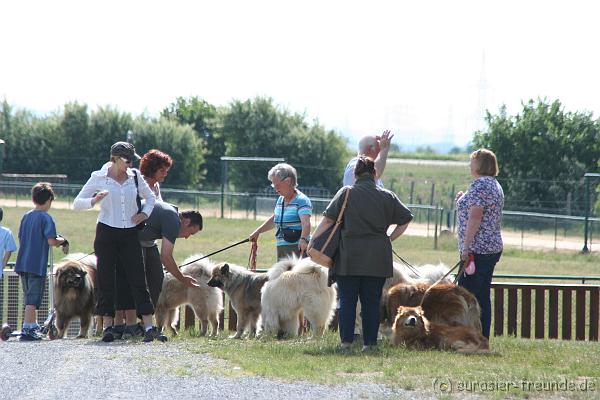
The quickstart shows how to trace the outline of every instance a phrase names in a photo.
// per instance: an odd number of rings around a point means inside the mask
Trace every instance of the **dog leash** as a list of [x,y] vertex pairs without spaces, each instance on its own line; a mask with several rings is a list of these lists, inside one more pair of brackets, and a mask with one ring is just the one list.
[[254,272],[256,272],[256,268],[257,250],[258,248],[257,241],[253,241],[251,247],[250,253],[248,261],[248,269]]
[[226,250],[244,243],[249,242],[249,238],[247,238],[243,240],[226,247],[211,253],[203,256],[199,258],[186,263],[179,266],[177,267],[180,268],[186,266],[195,262],[211,256],[219,253]]
[[399,255],[396,251],[392,249],[393,254],[399,259],[403,262],[404,265],[408,268],[419,278],[421,278],[421,276],[418,272],[416,268],[410,264]]
[[448,272],[429,287],[428,287],[423,295],[420,305],[421,307],[426,296],[433,287],[437,285],[450,275],[450,273],[454,270],[459,266],[462,266],[460,267],[458,272],[457,277],[454,282],[455,284],[458,279],[458,277],[463,268],[462,267],[463,263],[460,259]]
[[78,262],[86,258],[87,257],[95,254],[95,251],[94,251],[90,253],[85,255],[82,257],[74,261]]

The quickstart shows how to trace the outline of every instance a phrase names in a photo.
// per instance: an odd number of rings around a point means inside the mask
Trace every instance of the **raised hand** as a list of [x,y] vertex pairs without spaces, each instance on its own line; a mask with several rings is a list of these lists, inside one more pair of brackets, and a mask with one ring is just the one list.
[[394,136],[391,132],[390,130],[385,130],[379,139],[380,145],[380,150],[389,149],[391,141],[391,140]]

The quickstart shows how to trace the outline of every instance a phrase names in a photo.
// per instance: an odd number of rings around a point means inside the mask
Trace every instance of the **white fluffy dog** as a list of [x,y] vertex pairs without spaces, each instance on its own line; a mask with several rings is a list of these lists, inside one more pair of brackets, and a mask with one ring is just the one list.
[[299,327],[299,317],[303,312],[313,331],[313,337],[321,337],[333,316],[336,298],[335,289],[327,286],[327,269],[313,262],[310,258],[298,259],[294,257],[281,261],[273,266],[269,271],[269,281],[263,286],[261,299],[262,309],[261,315],[263,327],[263,333],[273,335],[291,337],[297,336]]
[[[200,335],[207,335],[209,322],[211,326],[211,336],[217,336],[219,328],[219,315],[223,308],[223,295],[221,290],[206,284],[211,277],[214,265],[206,258],[180,268],[182,273],[194,277],[201,286],[189,289],[169,273],[165,275],[161,292],[155,311],[156,323],[160,327],[170,328],[173,334],[177,336],[176,325],[179,319],[179,307],[184,304],[190,304],[201,324]],[[183,264],[187,263],[203,255],[194,255],[186,259]]]

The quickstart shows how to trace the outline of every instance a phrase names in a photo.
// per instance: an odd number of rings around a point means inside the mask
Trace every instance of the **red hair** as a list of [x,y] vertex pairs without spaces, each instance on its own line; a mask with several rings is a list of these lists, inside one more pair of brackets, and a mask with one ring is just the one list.
[[173,162],[172,158],[167,154],[161,151],[154,149],[152,149],[145,154],[140,161],[140,170],[143,175],[148,178],[152,178],[159,169],[164,168],[170,168]]

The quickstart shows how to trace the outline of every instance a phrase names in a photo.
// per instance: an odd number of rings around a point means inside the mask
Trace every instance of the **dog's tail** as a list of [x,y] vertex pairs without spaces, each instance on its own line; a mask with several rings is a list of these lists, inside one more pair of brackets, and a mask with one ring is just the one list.
[[262,329],[263,334],[270,335],[277,334],[280,327],[277,297],[273,292],[274,288],[268,281],[262,288],[261,301],[260,325]]
[[[188,257],[183,263],[184,266],[180,269],[182,273],[187,274],[192,276],[199,282],[205,283],[210,279],[212,275],[212,271],[214,266],[208,258],[202,259],[203,260],[193,261],[202,257],[202,254],[198,254],[193,256]],[[187,263],[191,262],[191,264]]]
[[292,270],[298,262],[298,258],[294,256],[282,260],[273,265],[267,272],[269,280],[273,280],[278,278],[285,272]]
[[309,258],[305,258],[298,261],[294,266],[293,271],[300,274],[320,274],[327,271],[326,269],[313,261]]
[[480,317],[481,313],[480,307],[477,301],[473,301],[466,301],[467,305],[467,316],[469,324],[468,325],[474,328],[477,332],[482,333],[482,326]]
[[[427,282],[431,284],[436,282],[447,274],[449,270],[449,267],[443,263],[440,262],[438,265],[428,264],[416,267],[420,274],[422,279],[426,280]],[[439,283],[443,284],[448,283],[449,285],[453,281],[448,277],[447,277]]]

